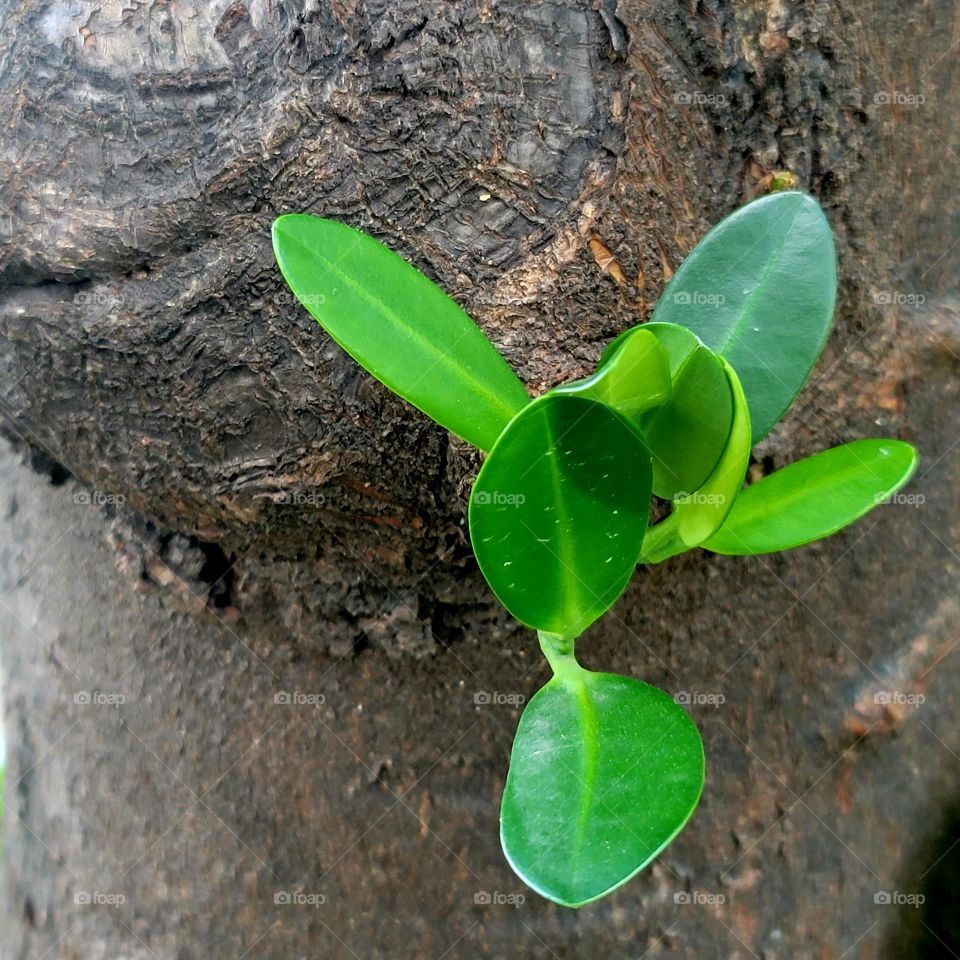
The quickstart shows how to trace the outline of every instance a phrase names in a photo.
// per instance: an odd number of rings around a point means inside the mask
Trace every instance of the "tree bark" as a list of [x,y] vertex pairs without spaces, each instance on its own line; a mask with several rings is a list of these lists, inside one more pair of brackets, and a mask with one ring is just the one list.
[[[377,0],[103,3],[6,0],[0,54],[0,329],[0,421],[12,448],[3,459],[0,611],[8,756],[4,843],[3,949],[9,958],[574,957],[917,957],[960,947],[948,902],[955,885],[960,736],[957,731],[958,358],[958,12],[947,0],[901,9],[887,3],[614,0]],[[755,475],[857,436],[897,436],[917,444],[923,458],[911,501],[885,506],[842,535],[787,555],[738,560],[696,553],[639,572],[625,596],[580,644],[587,666],[629,674],[691,697],[709,757],[706,794],[691,824],[654,866],[606,901],[572,913],[525,891],[498,852],[498,804],[519,707],[547,676],[533,637],[503,614],[478,574],[465,532],[466,496],[479,456],[367,377],[293,301],[271,259],[269,223],[284,211],[337,217],[377,235],[429,273],[474,316],[534,393],[588,372],[611,337],[646,318],[672,271],[710,224],[760,191],[776,169],[787,169],[823,203],[837,236],[842,279],[836,329],[798,405],[756,452]]]

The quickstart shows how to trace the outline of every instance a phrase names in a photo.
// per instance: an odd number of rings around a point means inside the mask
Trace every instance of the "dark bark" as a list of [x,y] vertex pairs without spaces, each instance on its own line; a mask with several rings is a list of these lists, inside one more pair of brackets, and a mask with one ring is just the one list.
[[[882,3],[473,2],[153,3],[129,6],[6,2],[0,81],[2,111],[0,412],[5,432],[36,471],[5,463],[0,605],[9,746],[4,942],[8,957],[583,956],[920,956],[922,937],[957,941],[936,915],[956,833],[960,740],[956,732],[958,320],[955,180],[958,102],[955,9],[944,0],[899,10]],[[479,458],[362,373],[291,300],[271,260],[268,224],[277,213],[300,209],[342,218],[383,238],[445,286],[479,321],[534,392],[588,371],[611,336],[647,316],[667,276],[708,225],[762,188],[765,174],[786,167],[823,202],[838,237],[842,286],[836,331],[799,405],[757,452],[760,471],[856,436],[899,436],[921,447],[920,507],[888,506],[842,536],[789,555],[744,561],[693,554],[641,572],[623,600],[582,642],[585,662],[680,690],[723,694],[723,707],[693,706],[709,752],[710,778],[696,819],[653,868],[606,902],[572,914],[530,897],[521,908],[475,905],[478,891],[524,892],[497,851],[497,807],[518,710],[473,703],[479,690],[529,696],[546,675],[533,641],[497,608],[475,568],[465,533],[465,495]],[[879,890],[932,894],[924,910],[873,903]],[[882,689],[928,698],[917,710],[874,703]],[[674,891],[726,896],[723,905],[674,905]],[[325,895],[320,906],[274,904],[277,892]],[[123,894],[121,906],[75,903],[78,892]],[[325,697],[322,706],[275,703],[281,692]],[[123,704],[74,702],[96,691]]]

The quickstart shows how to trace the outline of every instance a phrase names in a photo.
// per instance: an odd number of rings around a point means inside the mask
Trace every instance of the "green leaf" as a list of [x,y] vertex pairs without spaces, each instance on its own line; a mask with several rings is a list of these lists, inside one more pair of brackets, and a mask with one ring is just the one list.
[[834,310],[836,287],[836,260],[831,230],[817,202],[800,192],[779,192],[747,204],[714,227],[686,258],[664,292],[651,319],[681,324],[697,334],[708,347],[728,359],[740,377],[750,408],[753,443],[765,436],[788,408],[806,380],[827,338]]
[[694,493],[674,502],[672,514],[660,523],[648,530],[644,541],[641,562],[655,563],[701,544],[721,527],[739,495],[749,462],[751,433],[748,405],[739,379],[729,363],[722,360],[734,400],[734,418],[728,442],[719,462],[706,482]]
[[481,569],[495,594],[512,615],[528,626],[564,636],[577,636],[616,601],[631,577],[648,522],[651,491],[651,456],[635,426],[607,406],[581,397],[549,393],[532,402],[508,425],[484,464],[474,484],[469,510],[470,539]]
[[670,324],[648,323],[641,329],[655,336],[667,353],[672,381],[672,390],[668,399],[661,405],[641,415],[638,422],[653,456],[653,492],[659,497],[669,499],[696,491],[707,479],[716,466],[727,444],[733,420],[733,400],[730,386],[720,358],[704,346],[694,334],[682,327]]
[[515,739],[501,806],[501,842],[507,859],[521,878],[538,893],[564,906],[578,907],[604,896],[630,879],[662,851],[684,826],[698,802],[704,779],[704,753],[698,730],[688,715],[666,693],[629,677],[586,671],[571,658],[525,707]]
[[481,449],[490,450],[504,427],[530,400],[523,385],[472,319],[436,285],[380,242],[341,223],[306,215],[285,215],[273,222],[273,247],[279,267],[294,294],[339,345],[376,378],[452,432]]
[[635,418],[645,411],[664,403],[672,391],[669,358],[655,335],[641,327],[636,327],[626,332],[627,336],[620,339],[615,354],[599,365],[595,373],[587,378],[557,387],[552,392],[581,396],[608,404],[625,417]]
[[827,537],[845,527],[885,501],[908,481],[916,468],[917,452],[911,445],[900,441],[867,439],[856,441],[822,452],[777,471],[745,489],[738,498],[724,525],[702,545],[713,552],[730,555],[750,555],[781,551]]

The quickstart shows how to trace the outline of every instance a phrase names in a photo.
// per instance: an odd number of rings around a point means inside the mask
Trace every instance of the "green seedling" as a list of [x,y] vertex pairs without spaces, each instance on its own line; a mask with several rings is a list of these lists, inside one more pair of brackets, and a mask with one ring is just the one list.
[[[493,592],[516,619],[536,632],[554,677],[530,700],[519,722],[501,807],[501,842],[507,858],[520,877],[541,895],[565,906],[579,907],[611,892],[648,864],[680,831],[696,807],[704,782],[704,755],[696,725],[669,695],[635,679],[585,670],[575,659],[574,641],[622,595],[637,563],[657,563],[698,546],[718,554],[746,555],[785,550],[834,534],[889,498],[908,481],[916,466],[916,450],[898,440],[859,440],[802,460],[744,487],[752,444],[769,432],[803,386],[827,338],[835,305],[836,267],[831,231],[815,200],[793,191],[772,194],[740,208],[706,235],[670,281],[650,322],[624,332],[603,353],[594,374],[531,399],[522,384],[472,320],[434,284],[378,241],[342,224],[306,215],[283,215],[273,225],[274,250],[280,269],[294,293],[336,342],[377,378],[453,433],[488,453],[470,494],[469,525],[475,556]],[[667,518],[649,526],[653,495],[671,502]]]

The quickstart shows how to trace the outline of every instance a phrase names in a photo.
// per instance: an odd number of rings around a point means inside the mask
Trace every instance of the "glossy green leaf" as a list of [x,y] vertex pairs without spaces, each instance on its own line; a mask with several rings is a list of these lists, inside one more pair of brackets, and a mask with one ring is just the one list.
[[653,492],[660,497],[674,500],[678,495],[692,493],[702,486],[717,465],[728,441],[733,420],[733,396],[721,359],[704,346],[689,330],[672,324],[648,323],[641,329],[657,338],[667,354],[672,381],[671,395],[664,403],[641,415],[638,422],[653,455]]
[[684,826],[698,802],[704,780],[704,757],[701,739],[692,719],[666,693],[629,677],[586,671],[571,659],[533,698],[523,712],[513,747],[501,808],[501,841],[507,859],[521,878],[538,893],[564,906],[577,907],[596,900],[623,884],[656,857]]
[[555,388],[553,392],[581,396],[607,404],[626,417],[635,418],[644,412],[665,402],[671,391],[671,379],[669,359],[657,337],[642,327],[636,327],[626,332],[628,336],[621,340],[615,353],[606,363],[602,363],[590,377]]
[[802,387],[825,342],[832,321],[836,290],[836,260],[831,230],[816,200],[799,192],[779,192],[745,205],[714,227],[686,258],[664,291],[652,319],[680,324],[697,334],[708,347],[730,360],[741,380],[750,407],[753,443],[764,437],[785,412]]
[[482,449],[489,450],[510,419],[530,401],[524,387],[481,330],[461,308],[425,276],[374,238],[338,222],[305,215],[289,215],[278,218],[272,227],[275,257],[291,290],[334,340],[372,375],[449,430]]
[[731,510],[741,490],[749,462],[751,447],[751,435],[749,410],[743,389],[733,368],[727,361],[722,361],[730,386],[734,401],[734,418],[728,442],[719,462],[706,482],[696,492],[674,502],[673,509],[669,517],[649,530],[644,540],[642,562],[657,562],[699,545],[720,529]]
[[651,457],[639,433],[631,423],[607,406],[581,397],[549,393],[532,402],[508,425],[486,460],[474,485],[468,512],[472,545],[481,569],[495,594],[512,615],[530,627],[574,638],[614,603],[631,578],[649,518],[651,489]]
[[908,481],[916,468],[917,452],[912,446],[901,441],[868,439],[856,441],[822,452],[777,471],[745,489],[737,499],[724,525],[702,545],[713,552],[731,555],[750,555],[781,551],[827,537],[845,527],[885,501]]

